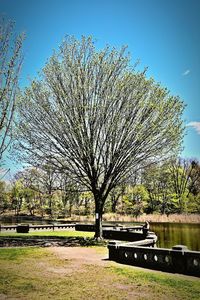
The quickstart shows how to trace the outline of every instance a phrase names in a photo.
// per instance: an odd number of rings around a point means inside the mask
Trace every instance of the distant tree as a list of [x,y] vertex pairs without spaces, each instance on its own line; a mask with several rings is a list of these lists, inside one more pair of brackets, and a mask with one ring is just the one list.
[[0,214],[4,212],[6,208],[7,210],[8,206],[8,201],[9,203],[8,194],[6,188],[6,183],[4,181],[0,181]]
[[111,211],[112,213],[116,213],[117,204],[118,204],[120,197],[122,197],[125,191],[125,185],[123,184],[124,185],[120,185],[111,190],[110,195],[111,207]]
[[60,187],[59,187],[61,191],[61,196],[63,207],[64,217],[66,214],[67,213],[71,218],[72,213],[73,205],[76,204],[79,197],[79,187],[77,183],[73,181],[69,174],[64,173],[60,173],[62,174],[59,174],[59,179]]
[[195,195],[191,194],[188,195],[188,212],[192,213],[196,213],[200,214],[200,193],[199,193]]
[[22,63],[22,46],[24,35],[22,34],[16,37],[15,37],[13,33],[14,23],[5,19],[1,14],[0,16],[0,166],[1,164],[2,156],[9,144],[11,139],[12,133],[12,122],[14,114],[15,109],[16,95],[18,88],[18,82],[20,70]]
[[194,168],[195,168],[195,164],[190,161],[191,160],[185,159],[179,158],[179,159],[172,161],[169,168],[170,169],[173,187],[175,193],[178,201],[178,212],[181,213],[186,209],[186,203],[187,197],[189,194],[189,187]]
[[39,202],[38,199],[38,193],[34,190],[28,187],[25,187],[23,191],[23,196],[24,200],[25,208],[27,208],[30,214],[30,215],[34,216],[35,212],[35,211],[38,207]]
[[91,192],[89,192],[85,191],[85,192],[80,193],[80,197],[83,203],[84,207],[84,215],[91,215],[92,213],[92,209],[91,211],[92,205],[93,202],[94,204],[93,197],[93,196]]
[[14,182],[21,180],[23,182],[24,190],[24,196],[27,208],[29,210],[30,214],[34,214],[34,212],[36,208],[40,213],[42,217],[44,213],[45,203],[45,188],[43,182],[43,174],[41,170],[36,168],[25,168],[25,169],[16,173],[14,177]]
[[192,169],[190,173],[190,179],[188,187],[190,193],[191,193],[195,196],[199,194],[200,194],[200,163],[198,161],[192,160],[191,163],[191,167]]
[[[35,189],[36,191],[38,187],[41,192],[42,192],[43,196],[43,201],[45,197],[46,199],[48,204],[46,209],[47,213],[51,216],[53,215],[53,211],[54,193],[58,188],[59,186],[59,182],[58,173],[54,166],[50,164],[43,164],[38,167],[39,168],[27,169],[28,173],[28,176],[24,176],[24,179],[28,180],[29,184],[28,187],[29,187],[34,190]],[[31,187],[31,183],[32,181],[33,185]]]
[[144,184],[148,192],[148,200],[147,211],[148,213],[152,213],[156,211],[161,213],[163,214],[167,214],[173,211],[173,208],[175,204],[173,200],[173,193],[172,189],[173,187],[171,178],[171,174],[169,168],[169,162],[165,163],[158,164],[152,165],[145,169],[143,173],[143,178]]
[[81,41],[68,37],[63,43],[58,53],[53,55],[42,71],[42,80],[34,80],[21,96],[18,111],[20,120],[16,136],[15,148],[21,153],[23,158],[30,163],[36,160],[42,160],[50,162],[58,168],[65,170],[73,174],[74,178],[92,192],[95,203],[96,229],[95,237],[102,238],[102,215],[105,202],[110,192],[126,178],[130,171],[138,169],[152,161],[156,161],[171,156],[179,148],[182,138],[183,129],[181,117],[184,105],[178,97],[171,96],[168,90],[163,88],[152,79],[147,79],[145,71],[137,72],[130,65],[130,59],[125,53],[125,47],[118,51],[107,46],[103,51],[96,51],[92,39],[83,37]]
[[127,185],[123,196],[123,200],[125,205],[125,209],[126,213],[130,213],[134,215],[136,218],[144,212],[144,207],[146,206],[146,202],[148,198],[148,194],[146,189],[143,185],[139,184],[138,185],[130,186],[132,185]]
[[48,207],[47,211],[50,216],[53,216],[53,206],[54,196],[53,198],[54,193],[57,188],[58,184],[57,179],[58,181],[58,175],[57,171],[54,166],[53,166],[50,164],[45,164],[42,166],[40,166],[42,172],[41,173],[41,181],[43,185],[44,190],[46,194],[46,197],[48,201]]
[[23,180],[21,179],[19,180],[17,180],[13,185],[10,196],[11,198],[11,208],[15,210],[15,215],[19,215],[20,212],[22,208],[24,197],[24,189]]

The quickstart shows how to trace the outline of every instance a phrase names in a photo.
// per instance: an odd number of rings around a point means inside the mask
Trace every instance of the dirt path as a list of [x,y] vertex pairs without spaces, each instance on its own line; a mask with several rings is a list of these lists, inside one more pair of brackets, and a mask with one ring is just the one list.
[[80,247],[50,247],[49,250],[53,252],[56,256],[62,259],[68,260],[75,263],[79,265],[86,265],[90,264],[95,265],[100,265],[104,266],[109,262],[105,260],[109,258],[107,253],[102,253],[102,251],[98,252],[98,249],[94,248]]
[[76,247],[50,247],[49,250],[51,252],[58,258],[67,262],[67,268],[59,267],[54,268],[50,267],[46,267],[47,272],[63,274],[64,275],[70,275],[74,273],[83,273],[87,270],[86,266],[90,265],[95,266],[105,266],[111,263],[107,260],[108,256],[107,251],[103,249],[99,250],[98,248]]

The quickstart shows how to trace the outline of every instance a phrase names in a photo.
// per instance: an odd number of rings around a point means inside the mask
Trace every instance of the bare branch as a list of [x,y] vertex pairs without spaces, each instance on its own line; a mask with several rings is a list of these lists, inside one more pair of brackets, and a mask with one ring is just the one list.
[[16,39],[13,35],[13,31],[14,23],[10,21],[6,21],[0,14],[0,162],[3,154],[7,148],[11,140],[12,126],[12,122],[14,114],[15,109],[16,95],[18,87],[18,80],[22,62],[22,57],[21,52],[24,35],[19,35]]

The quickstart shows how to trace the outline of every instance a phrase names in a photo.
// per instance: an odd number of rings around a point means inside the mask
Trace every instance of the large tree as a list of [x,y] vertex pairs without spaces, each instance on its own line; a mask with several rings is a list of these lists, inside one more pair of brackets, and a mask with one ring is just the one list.
[[8,21],[0,14],[0,165],[3,154],[7,148],[11,139],[12,126],[12,122],[15,108],[16,94],[17,92],[19,75],[22,62],[22,45],[24,37],[24,33],[16,37],[13,32],[14,24],[12,21]]
[[182,139],[183,129],[181,117],[184,105],[178,97],[171,96],[168,90],[162,87],[152,79],[147,79],[146,72],[135,72],[135,66],[131,68],[130,59],[124,47],[119,51],[107,47],[101,51],[97,51],[91,38],[82,37],[80,42],[72,37],[68,37],[63,43],[59,51],[51,57],[42,71],[42,77],[38,80],[34,80],[21,96],[18,111],[20,120],[17,133],[15,148],[31,163],[38,160],[47,161],[61,169],[71,172],[76,180],[85,185],[93,193],[95,204],[96,228],[95,237],[102,237],[102,215],[105,202],[110,191],[123,181],[128,175],[130,171],[140,168],[148,163],[169,157],[179,148]]

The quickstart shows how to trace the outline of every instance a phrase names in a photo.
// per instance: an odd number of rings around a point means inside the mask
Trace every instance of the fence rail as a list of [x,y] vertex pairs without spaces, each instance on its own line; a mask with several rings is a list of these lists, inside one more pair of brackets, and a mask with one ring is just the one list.
[[29,232],[30,229],[35,230],[51,230],[62,229],[75,228],[75,224],[51,224],[33,225],[28,224],[24,225],[19,224],[17,225],[0,225],[0,231],[11,231],[15,230],[20,233]]
[[112,242],[108,243],[109,255],[109,259],[125,264],[132,265],[169,272],[178,273],[197,276],[200,277],[200,252],[194,251],[189,251],[186,246],[182,245],[177,245],[171,248],[173,249],[155,248],[147,247],[146,241],[140,241],[133,243],[128,243],[124,244],[117,242]]

